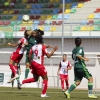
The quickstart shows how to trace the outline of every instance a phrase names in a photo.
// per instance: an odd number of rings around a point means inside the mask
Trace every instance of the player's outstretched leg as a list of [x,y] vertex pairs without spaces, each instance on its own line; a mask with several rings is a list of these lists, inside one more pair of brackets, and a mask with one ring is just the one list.
[[29,63],[26,63],[25,75],[25,79],[29,78],[28,77],[29,72],[30,70],[30,69],[29,65],[30,67]]

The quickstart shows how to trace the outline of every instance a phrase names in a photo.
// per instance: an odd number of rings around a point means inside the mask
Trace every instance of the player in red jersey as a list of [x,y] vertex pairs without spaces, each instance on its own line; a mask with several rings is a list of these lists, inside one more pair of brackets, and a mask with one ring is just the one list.
[[69,87],[68,78],[68,69],[69,71],[72,67],[72,66],[68,60],[67,59],[67,55],[65,54],[63,54],[63,60],[61,61],[60,62],[57,74],[60,75],[61,83],[62,91],[64,91],[64,80],[66,84],[66,91]]
[[[44,55],[46,55],[49,59],[51,57],[58,48],[57,46],[54,47],[51,53],[48,53],[45,45],[42,45],[42,36],[41,35],[37,35],[35,38],[37,42],[37,45],[34,45],[31,49],[29,55],[29,60],[31,64],[32,71],[34,78],[32,78],[26,79],[22,81],[22,84],[34,82],[38,81],[39,76],[41,76],[43,80],[42,87],[43,85],[42,89],[42,92],[41,97],[48,97],[46,94],[47,87],[48,83],[48,79],[47,72],[44,66]],[[31,55],[34,54],[34,57],[31,61]]]
[[8,43],[9,47],[10,46],[16,47],[16,50],[14,51],[10,57],[10,59],[9,64],[10,68],[14,74],[14,78],[11,79],[7,82],[10,83],[15,79],[19,77],[17,73],[17,72],[16,68],[15,63],[19,63],[23,56],[23,54],[25,50],[25,46],[28,45],[27,38],[28,40],[28,35],[26,30],[24,33],[24,37],[19,40],[17,44]]

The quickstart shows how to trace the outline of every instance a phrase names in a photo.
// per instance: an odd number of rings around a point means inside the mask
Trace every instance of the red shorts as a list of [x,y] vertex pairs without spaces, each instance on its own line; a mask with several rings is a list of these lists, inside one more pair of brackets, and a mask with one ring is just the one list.
[[16,52],[13,52],[11,56],[10,55],[10,59],[17,63],[19,63],[23,56],[23,54],[20,54]]
[[32,74],[34,74],[40,76],[48,75],[47,74],[47,72],[44,66],[44,65],[39,64],[34,61],[31,62]]
[[60,79],[63,80],[68,80],[68,78],[69,80],[68,75],[60,74]]

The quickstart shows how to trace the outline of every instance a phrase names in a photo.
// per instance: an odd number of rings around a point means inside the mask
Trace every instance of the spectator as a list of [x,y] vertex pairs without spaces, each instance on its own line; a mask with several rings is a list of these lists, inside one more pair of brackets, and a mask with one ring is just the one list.
[[14,8],[15,4],[13,0],[12,0],[9,6],[10,9]]
[[4,9],[5,9],[9,8],[9,4],[8,0],[6,0],[4,3]]

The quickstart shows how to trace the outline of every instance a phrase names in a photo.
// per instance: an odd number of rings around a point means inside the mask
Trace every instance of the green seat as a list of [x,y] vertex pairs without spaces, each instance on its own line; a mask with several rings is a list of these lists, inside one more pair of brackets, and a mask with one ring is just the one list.
[[77,0],[72,0],[72,2],[77,2]]
[[7,20],[7,16],[3,16],[2,15],[1,20]]
[[3,3],[7,0],[0,0],[0,4],[5,4]]
[[52,14],[53,12],[53,10],[49,10],[48,9],[47,14]]
[[16,21],[11,21],[10,24],[11,26],[16,25]]
[[18,25],[22,24],[22,21],[17,21],[16,25],[17,24]]
[[32,27],[26,27],[27,30],[32,30]]
[[42,10],[41,14],[42,13],[43,14],[47,14],[47,10]]
[[17,0],[17,3],[21,3],[23,1],[21,0]]
[[70,13],[75,13],[76,11],[76,9],[71,9]]
[[45,1],[43,0],[38,0],[38,3],[43,3]]
[[26,10],[25,13],[26,14],[30,14],[30,10]]
[[75,27],[76,28],[72,31],[79,31],[80,30],[80,26],[79,26]]
[[56,8],[60,7],[60,4],[55,4],[54,7]]
[[44,3],[48,3],[50,1],[48,0],[43,0]]
[[9,16],[8,15],[7,20],[9,20],[13,17],[11,16]]
[[94,24],[100,24],[100,20],[96,20],[95,19]]
[[48,4],[45,4],[41,7],[45,8],[48,8]]
[[21,10],[20,9],[19,14],[25,14],[25,10]]
[[58,17],[58,15],[54,15],[53,14],[52,19],[57,19]]
[[23,9],[27,6],[25,5],[20,5],[20,8]]
[[18,4],[16,4],[15,7],[16,9],[20,9],[20,5]]
[[15,31],[19,31],[20,29],[20,27],[16,27]]
[[100,26],[95,26],[93,30],[94,31],[100,31]]
[[3,10],[0,10],[0,14],[4,13],[3,12]]

